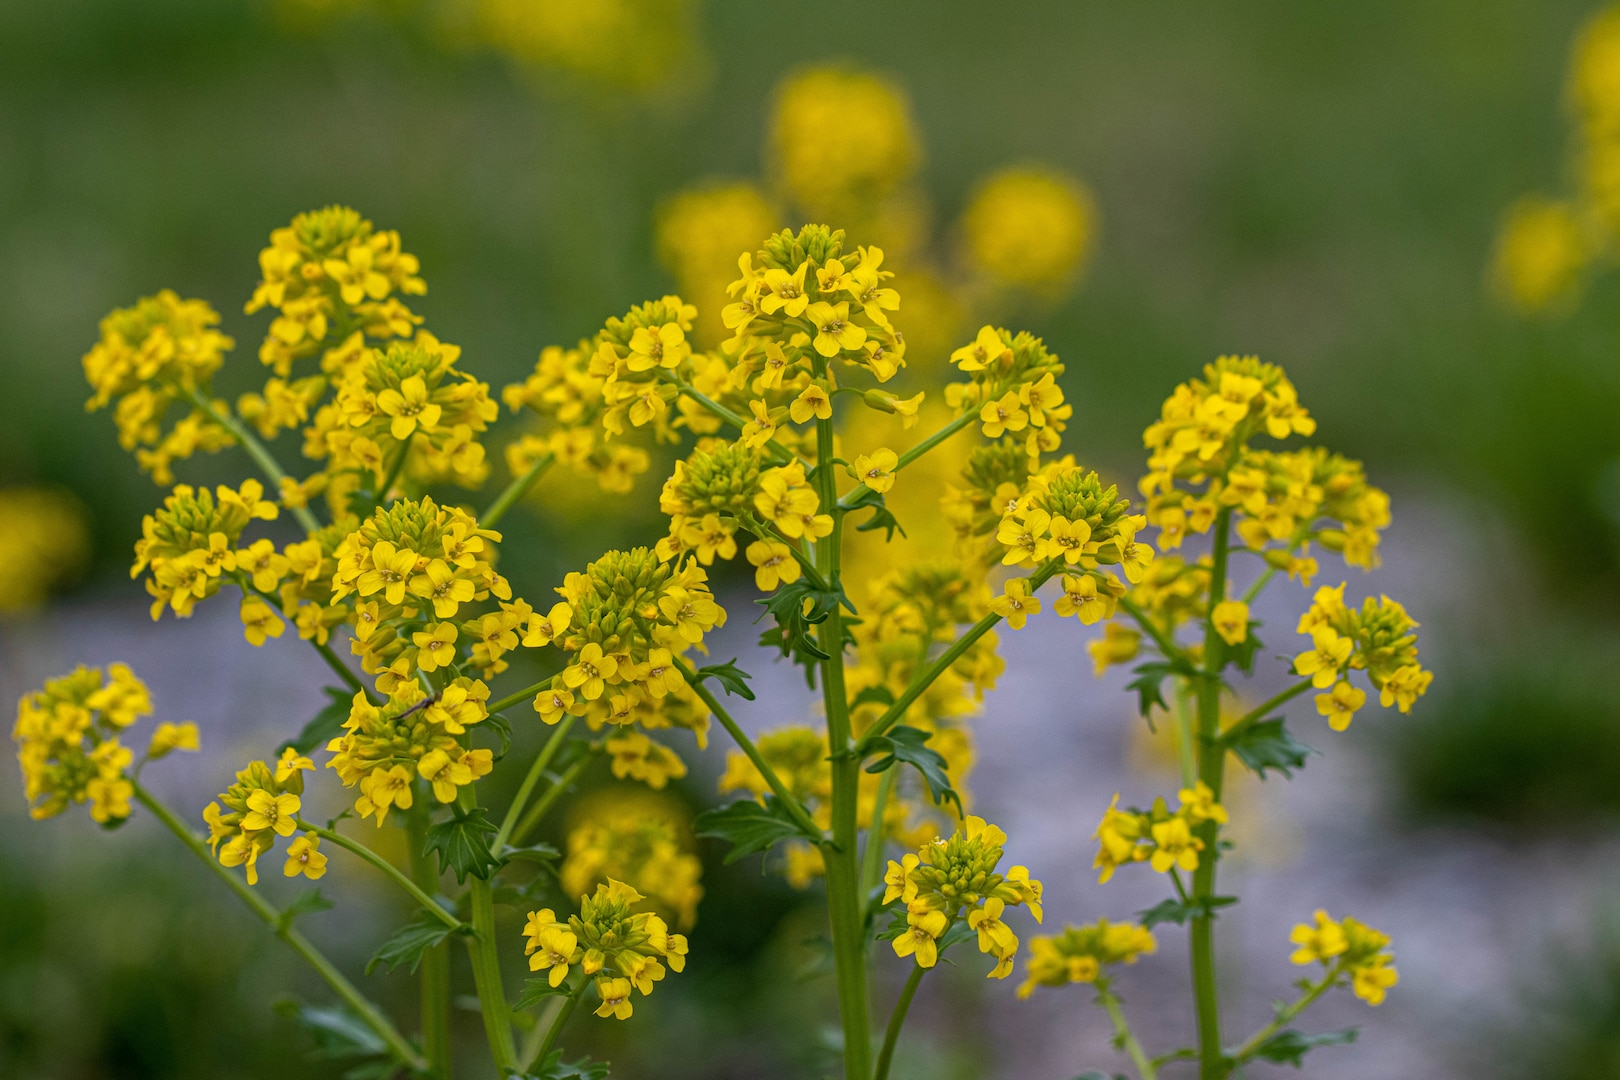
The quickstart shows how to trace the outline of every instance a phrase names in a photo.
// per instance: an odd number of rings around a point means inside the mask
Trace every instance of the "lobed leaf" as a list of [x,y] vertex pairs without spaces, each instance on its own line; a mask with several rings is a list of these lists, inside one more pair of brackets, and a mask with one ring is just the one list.
[[381,965],[391,969],[407,965],[410,972],[414,974],[424,953],[444,941],[454,931],[442,921],[423,910],[416,919],[400,928],[375,952],[366,965],[365,971],[368,976]]
[[1229,744],[1229,749],[1251,770],[1263,780],[1267,768],[1275,769],[1290,778],[1293,770],[1303,768],[1308,756],[1317,752],[1313,748],[1294,739],[1287,731],[1283,718],[1271,718],[1251,725]]
[[873,740],[872,746],[878,751],[887,751],[888,755],[867,766],[866,771],[870,773],[880,773],[901,762],[914,766],[923,777],[935,804],[942,804],[947,800],[955,802],[960,814],[962,810],[960,795],[951,787],[946,760],[941,754],[925,745],[933,734],[914,727],[901,725],[893,728],[885,735]]
[[1290,1064],[1301,1069],[1305,1054],[1316,1048],[1334,1045],[1347,1045],[1356,1041],[1360,1030],[1354,1027],[1335,1031],[1308,1035],[1291,1028],[1279,1031],[1263,1042],[1253,1053],[1253,1057],[1281,1064]]
[[818,844],[823,837],[809,833],[793,820],[775,796],[766,796],[763,804],[747,799],[735,801],[726,806],[705,811],[696,818],[694,823],[696,836],[723,839],[733,845],[723,861],[728,864],[754,853],[765,852],[784,840],[797,837]]
[[430,826],[426,835],[424,852],[437,854],[441,873],[448,869],[455,872],[458,883],[464,883],[467,874],[483,879],[488,879],[501,862],[490,851],[489,840],[499,829],[486,818],[483,808],[476,808],[463,814],[458,808],[453,819]]

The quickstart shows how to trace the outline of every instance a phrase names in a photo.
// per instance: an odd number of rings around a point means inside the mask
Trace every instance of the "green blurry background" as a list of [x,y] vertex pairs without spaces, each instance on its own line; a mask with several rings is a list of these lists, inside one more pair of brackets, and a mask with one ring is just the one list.
[[[1564,182],[1568,133],[1561,106],[1570,41],[1595,9],[1588,0],[1181,5],[899,3],[711,4],[695,9],[683,43],[669,30],[606,46],[592,71],[522,61],[461,41],[405,0],[376,6],[235,4],[206,0],[0,2],[0,485],[46,484],[72,490],[92,511],[95,557],[70,602],[131,593],[126,552],[157,492],[117,447],[106,415],[85,415],[79,361],[105,311],[164,286],[214,303],[239,346],[219,385],[232,396],[264,378],[251,354],[264,322],[241,314],[267,233],[303,209],[343,201],[405,238],[431,288],[415,306],[438,336],[464,346],[463,366],[497,387],[523,377],[543,344],[574,342],[635,302],[673,287],[655,257],[652,220],[663,199],[707,177],[758,177],[772,87],[801,65],[845,60],[889,74],[909,92],[926,153],[920,177],[940,220],[954,220],[979,177],[1001,165],[1035,160],[1080,177],[1095,196],[1101,229],[1083,285],[1062,301],[1015,314],[1069,362],[1070,449],[1121,477],[1135,470],[1142,429],[1169,388],[1221,351],[1253,352],[1286,366],[1330,445],[1363,459],[1403,510],[1426,502],[1455,508],[1491,545],[1473,602],[1485,618],[1440,631],[1446,661],[1434,696],[1379,743],[1410,822],[1460,822],[1511,845],[1600,836],[1620,805],[1620,324],[1620,275],[1596,275],[1580,305],[1558,318],[1526,318],[1499,307],[1484,284],[1498,219],[1518,195]],[[61,822],[35,830],[8,812],[0,849],[0,1075],[24,1077],[177,1077],[282,1075],[304,1037],[269,1017],[264,1001],[304,979],[244,918],[223,914],[189,872]],[[1616,1076],[1620,962],[1583,966],[1579,1009],[1545,1008],[1576,1028],[1537,1060],[1535,1076]],[[699,954],[753,958],[792,899],[747,874],[711,868]],[[654,501],[645,481],[623,515],[584,534],[525,517],[526,585],[625,536],[645,536]],[[733,1042],[746,1046],[746,1017],[795,1011],[713,965],[703,1000],[669,1007],[736,1016]],[[785,1060],[775,1047],[728,1058],[736,1076]],[[667,48],[677,60],[667,78],[646,76],[644,50]],[[0,647],[16,655],[30,622],[0,625]],[[192,462],[183,478],[236,475],[218,462]],[[217,948],[196,942],[221,917],[232,931]]]

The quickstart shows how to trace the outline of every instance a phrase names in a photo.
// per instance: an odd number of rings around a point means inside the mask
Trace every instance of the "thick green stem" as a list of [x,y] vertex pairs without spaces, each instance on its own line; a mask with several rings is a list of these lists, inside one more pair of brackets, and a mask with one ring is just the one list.
[[503,852],[519,821],[527,802],[535,787],[562,747],[577,718],[572,715],[565,715],[554,729],[547,742],[537,755],[513,800],[492,844],[492,851],[498,856]]
[[538,1067],[554,1049],[566,1024],[577,1007],[586,990],[594,980],[584,976],[569,994],[547,1030],[545,1037],[529,1066],[531,1070]]
[[472,915],[473,933],[467,940],[476,988],[487,1037],[498,1075],[505,1076],[506,1070],[517,1069],[516,1050],[509,1007],[503,985],[497,945],[491,882],[473,876],[468,894]]
[[1124,1017],[1120,1001],[1105,985],[1099,984],[1097,989],[1099,1001],[1107,1012],[1113,1024],[1116,1042],[1123,1048],[1138,1070],[1140,1080],[1157,1080],[1157,1069],[1132,1031]]
[[800,802],[787,787],[747,735],[708,689],[688,662],[683,657],[675,657],[673,662],[688,684],[709,709],[763,777],[783,806],[799,825],[812,835],[820,835],[821,831]]
[[280,938],[314,969],[327,984],[386,1046],[394,1057],[412,1070],[423,1071],[428,1067],[424,1058],[397,1030],[382,1012],[372,1003],[298,930],[285,922],[281,913],[243,880],[215,859],[203,839],[188,828],[165,806],[137,783],[134,787],[135,798],[208,867]]
[[[236,418],[217,409],[211,400],[194,388],[183,387],[182,391],[194,407],[228,430],[260,468],[270,482],[273,494],[280,498],[281,482],[288,477],[265,446]],[[303,528],[310,533],[318,531],[320,524],[307,507],[290,507],[290,511]]]
[[[1190,935],[1192,970],[1197,1012],[1200,1080],[1220,1080],[1227,1067],[1222,1045],[1213,935],[1213,912],[1206,902],[1215,895],[1219,824],[1210,820],[1197,829],[1203,847],[1193,879],[1193,897],[1199,908],[1191,918]],[[1204,673],[1197,681],[1198,778],[1209,786],[1217,800],[1222,796],[1226,747],[1219,740],[1221,674],[1225,666],[1225,645],[1210,616],[1214,606],[1224,600],[1229,552],[1231,508],[1223,508],[1216,515],[1209,594],[1209,609],[1205,611]]]
[[539,456],[523,474],[514,478],[478,518],[479,525],[484,528],[494,528],[507,512],[523,498],[554,461],[554,454],[546,453]]
[[[922,441],[899,456],[893,474],[898,472],[942,443],[977,419],[976,414],[967,413],[956,418]],[[864,483],[860,483],[844,494],[838,503],[839,508],[847,510],[863,496],[868,489]]]
[[[419,968],[420,1007],[423,1048],[435,1080],[451,1080],[453,1069],[453,1048],[451,1029],[450,943],[445,941],[424,951]],[[412,877],[419,889],[431,895],[437,891],[440,875],[425,847],[426,833],[431,821],[428,803],[420,799],[415,801],[407,817]]]
[[410,896],[423,908],[453,930],[463,930],[465,925],[428,893],[383,857],[365,845],[333,830],[322,827],[298,818],[295,823],[300,830],[313,833],[356,855],[380,871]]
[[895,1006],[885,1032],[884,1040],[877,1059],[874,1080],[886,1080],[897,1044],[898,1037],[906,1019],[911,1004],[923,976],[930,969],[914,964]]
[[597,752],[593,744],[592,752],[582,756],[563,772],[541,798],[536,801],[512,832],[510,842],[514,844],[522,844],[530,833],[596,758]]

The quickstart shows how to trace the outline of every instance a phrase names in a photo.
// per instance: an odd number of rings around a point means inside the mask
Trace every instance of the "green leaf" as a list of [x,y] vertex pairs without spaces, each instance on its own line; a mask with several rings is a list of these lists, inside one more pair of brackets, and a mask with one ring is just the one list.
[[766,796],[764,804],[745,799],[733,802],[726,806],[705,811],[697,817],[694,823],[696,835],[724,840],[734,845],[723,861],[729,864],[751,854],[768,851],[783,840],[797,837],[818,844],[823,837],[808,832],[797,823],[774,796]]
[[288,747],[300,754],[305,754],[343,733],[343,724],[349,717],[353,699],[351,691],[334,687],[327,687],[322,690],[330,700],[297,735],[277,748],[277,756]]
[[850,704],[852,709],[868,703],[875,703],[887,707],[893,705],[895,700],[894,694],[887,687],[880,685],[873,685],[865,688],[859,692]]
[[1316,1048],[1335,1045],[1347,1045],[1356,1041],[1359,1032],[1356,1027],[1312,1035],[1307,1035],[1294,1029],[1285,1029],[1273,1035],[1254,1050],[1253,1057],[1281,1064],[1292,1064],[1297,1068],[1302,1067],[1304,1055]]
[[498,762],[508,754],[512,745],[512,730],[510,722],[501,714],[496,713],[488,715],[480,726],[494,731],[501,740],[500,749],[493,754],[493,760]]
[[893,728],[885,735],[873,740],[872,747],[877,751],[887,751],[889,755],[865,767],[868,773],[878,773],[892,767],[897,761],[911,764],[921,773],[926,783],[931,797],[936,804],[943,804],[946,800],[955,801],[960,814],[962,808],[960,796],[951,786],[945,758],[925,745],[933,734],[914,727],[902,725]]
[[[807,681],[814,687],[814,671],[819,662],[829,659],[812,632],[812,627],[826,620],[840,605],[854,615],[855,609],[842,589],[818,589],[805,577],[797,581],[783,585],[773,595],[754,601],[766,609],[759,619],[770,613],[777,625],[761,635],[760,644],[777,650],[805,669]],[[849,635],[846,621],[845,644],[853,644],[853,638]]]
[[609,1066],[607,1062],[594,1062],[588,1056],[572,1062],[562,1062],[562,1050],[554,1050],[529,1073],[508,1072],[509,1080],[608,1080]]
[[532,1008],[551,996],[564,996],[571,992],[566,984],[553,987],[546,976],[527,979],[521,992],[511,1006],[513,1010]]
[[1139,711],[1141,716],[1148,716],[1154,706],[1162,710],[1168,711],[1168,706],[1162,692],[1162,683],[1171,673],[1171,664],[1167,662],[1155,661],[1142,664],[1133,669],[1136,678],[1127,684],[1127,689],[1136,691],[1139,696]]
[[441,873],[448,869],[455,872],[458,883],[464,883],[467,874],[486,880],[500,864],[489,848],[489,840],[499,829],[486,817],[483,808],[476,808],[463,814],[458,808],[454,818],[431,826],[426,834],[424,852],[437,854]]
[[525,861],[537,864],[543,868],[555,872],[555,865],[562,853],[552,845],[542,843],[519,848],[507,847],[500,857],[503,865],[514,860]]
[[1128,1078],[1121,1074],[1109,1074],[1096,1070],[1091,1070],[1075,1078],[1075,1080],[1128,1080]]
[[735,695],[750,701],[755,700],[756,696],[745,680],[753,678],[750,674],[736,667],[736,658],[723,664],[711,665],[696,670],[699,681],[710,677],[720,684],[728,695]]
[[276,933],[282,933],[292,926],[295,920],[305,915],[333,909],[334,905],[321,894],[320,890],[316,888],[303,891],[281,912],[276,922]]
[[410,972],[414,974],[424,953],[442,942],[454,932],[452,928],[426,911],[421,911],[416,919],[402,927],[376,951],[366,965],[365,971],[368,976],[381,965],[390,969],[408,965]]
[[1313,748],[1294,739],[1287,731],[1283,718],[1273,718],[1252,724],[1229,744],[1229,748],[1250,769],[1263,779],[1267,768],[1275,769],[1290,778],[1293,770],[1303,768],[1308,756],[1317,752]]
[[316,1044],[313,1056],[325,1059],[388,1056],[388,1049],[381,1039],[355,1014],[341,1003],[318,1007],[288,996],[275,1002],[273,1008],[276,1013],[307,1031]]
[[1264,646],[1255,633],[1255,628],[1263,624],[1255,620],[1249,620],[1247,628],[1247,637],[1237,645],[1226,645],[1226,656],[1245,674],[1252,673],[1255,656]]
[[892,541],[893,534],[897,529],[904,538],[907,534],[894,515],[886,506],[884,495],[868,488],[864,490],[860,497],[848,507],[847,514],[859,509],[873,509],[873,514],[866,521],[856,526],[857,531],[865,532],[881,528],[886,532],[885,542]]
[[1214,896],[1200,900],[1194,899],[1186,903],[1173,898],[1163,901],[1149,909],[1137,913],[1142,926],[1148,930],[1161,923],[1172,922],[1179,925],[1184,924],[1191,918],[1202,914],[1214,919],[1219,909],[1237,903],[1237,897]]

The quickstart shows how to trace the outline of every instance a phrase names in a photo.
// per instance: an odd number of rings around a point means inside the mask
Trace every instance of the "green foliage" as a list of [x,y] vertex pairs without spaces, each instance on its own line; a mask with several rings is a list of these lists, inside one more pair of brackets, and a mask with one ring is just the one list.
[[857,531],[863,532],[875,530],[880,528],[885,530],[885,541],[892,541],[893,533],[898,530],[903,538],[908,535],[890,510],[886,507],[885,500],[882,494],[866,488],[856,500],[849,505],[847,512],[852,513],[857,510],[870,508],[873,512],[867,519],[856,526]]
[[1142,926],[1149,929],[1162,923],[1184,924],[1193,917],[1204,915],[1215,918],[1221,908],[1230,906],[1238,902],[1238,898],[1231,896],[1213,896],[1201,900],[1196,898],[1184,902],[1174,898],[1164,900],[1150,908],[1137,913]]
[[886,756],[866,766],[866,772],[879,773],[901,762],[914,766],[923,777],[931,797],[937,805],[949,800],[956,803],[959,814],[963,812],[960,795],[952,788],[947,770],[947,762],[943,756],[925,745],[933,734],[917,728],[902,725],[890,729],[888,733],[872,741],[873,750],[880,752],[887,751]]
[[553,996],[562,996],[571,992],[565,983],[554,988],[547,977],[533,977],[526,980],[522,990],[518,996],[510,1005],[513,1010],[530,1009]]
[[442,942],[454,932],[452,928],[426,911],[421,911],[413,921],[404,925],[375,952],[366,965],[366,974],[372,974],[379,966],[391,969],[407,965],[410,972],[414,974],[424,953]]
[[1201,676],[1199,671],[1183,659],[1176,659],[1145,662],[1132,669],[1136,678],[1127,684],[1127,689],[1136,691],[1139,699],[1139,714],[1148,718],[1154,705],[1167,712],[1169,707],[1163,695],[1163,681],[1173,675],[1193,680]]
[[776,626],[761,634],[760,645],[774,648],[805,669],[807,681],[814,687],[814,671],[819,662],[829,659],[829,654],[822,650],[811,629],[826,620],[841,604],[853,612],[853,608],[841,589],[819,589],[806,578],[801,577],[798,581],[783,585],[770,596],[756,601],[776,622]]
[[1312,1035],[1308,1035],[1291,1028],[1286,1028],[1277,1032],[1263,1042],[1254,1051],[1254,1058],[1282,1064],[1290,1064],[1298,1068],[1302,1067],[1304,1056],[1310,1051],[1324,1046],[1347,1045],[1355,1042],[1358,1036],[1358,1029],[1352,1028]]
[[277,748],[277,756],[286,749],[290,747],[300,754],[306,754],[315,749],[324,746],[327,741],[342,734],[342,725],[349,718],[352,702],[352,693],[345,688],[327,687],[322,689],[329,699],[328,703],[301,729],[298,735]]
[[753,678],[750,674],[737,668],[735,658],[723,664],[711,665],[697,669],[696,673],[700,681],[707,678],[712,679],[719,683],[728,695],[738,696],[751,701],[756,699],[756,695],[745,681]]
[[319,1006],[306,1003],[292,997],[283,997],[272,1005],[276,1013],[306,1031],[313,1039],[315,1046],[312,1057],[334,1059],[388,1057],[387,1046],[349,1007],[337,1003]]
[[317,888],[302,891],[295,899],[282,910],[277,921],[277,932],[285,932],[299,917],[332,909],[333,905]]
[[1307,757],[1317,752],[1313,748],[1294,739],[1288,732],[1282,717],[1255,722],[1228,744],[1229,749],[1257,776],[1264,780],[1267,768],[1276,770],[1286,777],[1292,777],[1292,770],[1304,768]]
[[480,807],[463,813],[458,807],[452,819],[432,825],[426,833],[424,850],[437,856],[441,871],[454,870],[458,883],[464,883],[468,875],[487,879],[501,863],[490,851],[489,842],[498,830]]
[[772,796],[766,796],[763,804],[747,799],[735,801],[723,807],[708,810],[698,816],[694,823],[696,836],[723,839],[733,846],[724,861],[729,864],[751,854],[767,851],[784,840],[797,837],[816,844],[822,838],[809,833],[793,820],[779,801]]
[[609,1075],[609,1063],[597,1062],[585,1057],[572,1062],[563,1062],[561,1049],[550,1053],[536,1070],[526,1073],[509,1073],[511,1080],[606,1080]]

